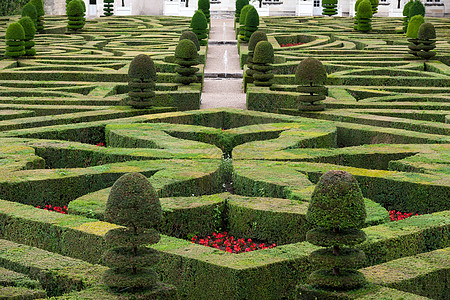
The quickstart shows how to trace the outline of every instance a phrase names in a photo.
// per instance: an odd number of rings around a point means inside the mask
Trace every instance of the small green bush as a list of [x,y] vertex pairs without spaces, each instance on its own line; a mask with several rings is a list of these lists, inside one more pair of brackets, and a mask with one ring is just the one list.
[[24,29],[21,24],[17,23],[11,23],[7,28],[5,36],[6,42],[6,47],[5,56],[13,58],[17,58],[25,54],[25,33]]
[[29,3],[22,8],[21,16],[23,17],[27,16],[31,18],[33,22],[35,27],[37,27],[38,17],[37,11],[35,6],[33,4]]
[[247,13],[249,10],[250,9],[254,7],[251,5],[247,5],[243,7],[240,14],[239,23],[239,31],[238,35],[240,40],[244,40],[245,38],[245,22]]
[[418,33],[418,37],[419,47],[420,51],[416,54],[420,57],[427,60],[435,56],[436,52],[432,50],[436,47],[435,42],[436,37],[436,33],[434,25],[430,23],[423,23],[419,28]]
[[84,15],[85,15],[85,11],[83,7],[82,0],[74,0],[70,1],[66,8],[66,12],[68,19],[68,23],[67,27],[69,31],[75,31],[75,32],[83,28],[85,24],[85,20]]
[[104,15],[107,16],[111,16],[113,15],[114,7],[114,0],[104,0],[104,9],[103,7]]
[[207,43],[206,38],[208,37],[207,33],[208,23],[205,15],[201,10],[197,10],[194,14],[191,20],[190,27],[195,34],[196,34],[198,39],[201,46],[205,46]]
[[326,107],[318,102],[326,98],[327,89],[323,85],[327,78],[326,69],[320,61],[314,58],[310,57],[301,61],[297,67],[295,75],[295,82],[300,86],[297,86],[297,92],[307,93],[298,95],[298,103],[299,101],[298,109],[306,111],[317,111],[324,110]]
[[243,7],[249,4],[249,0],[236,0],[235,9],[235,22],[239,22],[240,20],[240,14]]
[[418,34],[418,39],[421,40],[429,40],[436,39],[436,33],[435,29],[434,24],[426,22],[428,23],[424,23],[419,27]]
[[192,41],[195,45],[198,51],[200,50],[200,46],[199,41],[197,36],[194,32],[187,30],[181,34],[179,41],[183,40],[184,39],[188,39]]
[[138,54],[132,61],[128,70],[129,80],[128,104],[134,108],[145,108],[153,106],[152,100],[155,95],[155,91],[156,69],[153,61],[148,55],[142,54]]
[[38,32],[43,32],[44,28],[44,16],[45,14],[43,2],[42,0],[30,0],[30,3],[35,6],[37,13],[37,28],[36,28]]
[[411,5],[409,9],[409,19],[416,15],[420,15],[425,16],[425,7],[420,0],[415,0]]
[[407,31],[408,24],[409,20],[409,11],[411,7],[411,6],[414,2],[415,1],[411,0],[410,1],[406,3],[403,9],[403,11],[402,13],[404,17],[403,20],[403,32],[406,33]]
[[358,0],[355,2],[354,9],[355,13],[354,22],[354,30],[359,30],[357,29],[358,19],[358,15],[357,13],[359,4],[364,0]]
[[23,17],[18,21],[22,26],[24,30],[25,34],[24,41],[25,51],[25,55],[29,56],[33,56],[36,54],[36,50],[33,48],[35,44],[33,40],[35,36],[36,30],[36,29],[33,22],[30,17],[26,16],[27,17]]
[[417,39],[419,28],[425,21],[423,16],[421,15],[417,15],[412,17],[408,24],[408,26],[406,34],[407,37],[413,39]]
[[203,11],[202,12],[204,13],[208,23],[210,23],[210,1],[208,0],[198,0],[198,9]]
[[371,30],[372,28],[371,23],[371,19],[373,14],[372,12],[372,8],[371,4],[369,0],[363,0],[358,6],[357,14],[357,18],[358,22],[357,29],[358,31],[367,32]]
[[263,41],[268,41],[267,36],[265,32],[261,31],[258,30],[253,33],[250,38],[248,46],[248,50],[247,63],[248,68],[246,71],[246,75],[249,77],[246,79],[253,83],[253,75],[255,70],[253,68],[253,57],[255,48],[258,42]]
[[185,40],[180,40],[175,50],[175,61],[179,66],[175,70],[178,74],[176,78],[177,82],[185,85],[189,85],[191,83],[197,82],[197,78],[196,73],[199,69],[193,66],[198,64],[198,57],[197,48],[193,42],[188,39],[183,39]]
[[336,15],[337,13],[337,6],[338,0],[322,0],[322,8],[323,6],[322,14],[328,16]]
[[273,68],[272,64],[274,61],[274,51],[272,46],[270,42],[266,41],[261,41],[256,44],[254,53],[253,57],[253,61],[252,68],[254,71],[252,75],[256,86],[270,86],[273,84],[273,80],[274,76],[272,72]]
[[21,10],[21,8],[29,1],[27,0],[3,0],[1,1],[0,2],[0,16],[8,16],[18,14]]
[[376,14],[378,10],[379,0],[370,0],[370,1],[372,8],[372,13],[375,14]]
[[259,22],[259,15],[256,9],[257,8],[251,7],[247,12],[246,16],[245,25],[245,32],[244,41],[248,42],[250,38],[253,33],[254,32],[258,30]]

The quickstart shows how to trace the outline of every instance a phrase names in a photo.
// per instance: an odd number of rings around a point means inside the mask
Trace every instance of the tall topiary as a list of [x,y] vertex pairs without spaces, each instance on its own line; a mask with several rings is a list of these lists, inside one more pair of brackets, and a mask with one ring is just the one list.
[[274,76],[272,72],[273,68],[274,56],[274,51],[272,46],[270,42],[266,41],[259,41],[255,47],[253,58],[253,62],[252,69],[254,70],[253,74],[254,84],[257,86],[270,86],[273,84],[273,80]]
[[202,11],[201,10],[197,10],[194,14],[191,20],[190,27],[195,34],[196,34],[198,39],[201,46],[205,46],[207,43],[206,39],[208,38],[207,31],[208,25],[206,17]]
[[355,13],[354,22],[354,30],[358,30],[357,28],[358,22],[358,18],[357,11],[359,4],[364,0],[357,0],[355,3],[354,9]]
[[198,57],[197,48],[193,42],[188,39],[183,39],[185,40],[180,40],[175,50],[175,61],[179,66],[174,70],[179,74],[176,78],[177,82],[185,85],[189,85],[191,83],[197,82],[198,78],[195,74],[199,69],[193,66],[198,64]]
[[6,47],[5,56],[13,58],[17,58],[25,54],[25,33],[24,29],[21,24],[17,23],[11,23],[7,28],[5,36],[6,42]]
[[240,20],[240,14],[243,7],[249,4],[249,0],[236,0],[235,7],[235,22],[239,22]]
[[36,29],[33,22],[30,17],[26,16],[27,17],[22,17],[18,22],[22,25],[25,34],[24,38],[25,54],[27,56],[33,56],[36,54],[36,50],[33,47],[35,46],[35,42],[33,40],[35,36],[36,30]]
[[210,1],[208,0],[198,0],[198,9],[203,11],[202,12],[204,13],[208,23],[210,23]]
[[367,32],[371,30],[372,28],[371,23],[371,19],[373,14],[372,12],[372,8],[371,4],[369,0],[364,0],[358,5],[357,14],[357,19],[358,23],[357,28],[358,31]]
[[358,183],[350,173],[343,171],[328,171],[321,177],[313,192],[306,216],[307,221],[316,228],[307,232],[306,240],[314,245],[327,248],[320,249],[311,253],[309,259],[312,264],[323,267],[312,273],[309,278],[311,284],[316,287],[326,289],[348,290],[358,288],[366,282],[363,274],[355,270],[362,265],[365,259],[364,252],[348,247],[362,243],[367,237],[361,229],[365,223],[366,213],[363,196]]
[[75,32],[83,28],[85,24],[85,11],[82,3],[82,0],[73,0],[71,1],[70,1],[66,8],[66,12],[68,19],[68,23],[67,27],[70,33],[71,32]]
[[419,0],[415,0],[411,5],[409,9],[409,21],[413,16],[417,15],[420,15],[425,16],[425,7],[421,1]]
[[427,60],[435,56],[437,52],[433,51],[430,50],[433,50],[436,46],[435,47],[436,38],[436,34],[434,25],[430,23],[423,23],[420,27],[418,31],[418,38],[420,51],[416,54],[420,57]]
[[420,50],[419,46],[420,42],[418,40],[418,36],[419,28],[425,21],[424,22],[424,17],[421,15],[417,15],[412,17],[408,24],[408,26],[406,34],[408,38],[409,43],[408,46],[409,50],[408,53],[412,54],[416,56],[417,56],[417,54]]
[[145,290],[155,289],[157,285],[157,274],[152,268],[159,260],[159,253],[155,250],[145,246],[155,244],[160,241],[160,233],[153,228],[161,222],[161,206],[156,192],[145,176],[139,173],[127,173],[119,178],[114,184],[108,198],[104,215],[106,221],[126,227],[109,230],[105,235],[106,242],[111,248],[104,253],[103,258],[104,264],[111,268],[103,274],[103,283],[114,291],[138,292]]
[[378,10],[379,0],[370,0],[370,1],[372,8],[372,13],[375,14],[376,14]]
[[410,1],[406,3],[403,9],[403,11],[402,13],[404,17],[403,20],[403,32],[406,33],[407,31],[408,24],[409,20],[409,11],[411,7],[411,6],[414,2],[415,1],[411,0]]
[[155,89],[156,71],[154,63],[152,59],[147,55],[143,54],[139,54],[133,59],[131,63],[128,71],[129,79],[128,105],[129,105],[135,108],[145,108],[153,106],[153,100],[155,96]]
[[104,0],[104,9],[103,7],[104,15],[107,16],[112,16],[114,11],[114,0]]
[[195,45],[198,51],[200,50],[200,46],[199,41],[196,34],[194,32],[187,30],[181,34],[179,41],[183,40],[184,39],[188,39],[192,41]]
[[45,12],[43,2],[42,0],[30,0],[30,3],[35,6],[37,13],[37,32],[42,33],[44,29],[44,18]]
[[38,16],[36,8],[33,4],[29,3],[28,3],[24,6],[23,7],[21,13],[22,17],[28,16],[29,17],[30,17],[33,22],[34,25],[37,29],[38,20]]
[[247,12],[254,6],[250,5],[247,5],[243,7],[241,11],[239,21],[239,25],[238,38],[243,41],[245,38],[245,23]]
[[252,6],[247,12],[246,14],[245,25],[245,32],[244,41],[248,42],[250,38],[253,33],[254,32],[258,30],[259,22],[259,15],[256,9]]
[[253,67],[253,61],[254,51],[257,44],[261,41],[268,41],[266,33],[263,32],[258,30],[253,33],[250,38],[248,45],[248,49],[247,64],[248,68],[246,71],[246,78],[245,82],[247,83],[249,82],[253,82],[253,75],[255,71]]
[[338,0],[322,0],[322,8],[323,6],[322,14],[328,16],[332,16],[337,14],[337,6]]
[[302,93],[307,93],[306,95],[301,93],[298,97],[299,104],[297,109],[307,111],[317,111],[324,110],[325,106],[319,103],[319,101],[326,99],[327,88],[322,85],[326,82],[327,76],[326,69],[320,61],[314,58],[310,57],[301,61],[297,67],[295,75],[295,80],[297,85],[297,92]]

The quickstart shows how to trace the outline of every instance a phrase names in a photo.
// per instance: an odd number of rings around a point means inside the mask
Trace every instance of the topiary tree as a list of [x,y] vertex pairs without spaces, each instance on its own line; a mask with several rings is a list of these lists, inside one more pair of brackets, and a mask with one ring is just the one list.
[[322,11],[322,15],[331,16],[336,15],[337,13],[337,6],[338,0],[322,0],[322,5],[323,9]]
[[44,6],[42,0],[30,0],[30,3],[35,6],[37,13],[37,32],[42,33],[44,29],[44,14],[45,16]]
[[240,20],[240,14],[243,7],[249,4],[249,0],[236,0],[235,9],[235,22],[239,22]]
[[425,7],[421,1],[419,0],[415,0],[411,5],[409,9],[409,19],[410,21],[412,17],[416,15],[422,15],[424,18],[425,14]]
[[246,71],[246,78],[245,83],[249,83],[253,82],[253,75],[255,71],[253,67],[253,61],[254,51],[257,44],[261,41],[268,41],[266,33],[263,32],[258,30],[253,33],[250,38],[248,45],[248,49],[247,64],[248,68]]
[[23,17],[27,16],[31,18],[35,27],[36,28],[37,28],[38,16],[36,8],[33,4],[29,3],[28,3],[22,8],[21,15]]
[[274,76],[272,72],[273,68],[274,56],[274,51],[271,43],[267,41],[259,41],[255,47],[253,58],[253,62],[252,69],[254,70],[253,74],[254,84],[257,86],[270,86],[273,84],[273,80]]
[[410,1],[406,3],[403,9],[403,11],[402,13],[404,17],[403,20],[403,32],[406,33],[407,31],[408,24],[409,20],[409,11],[411,7],[411,6],[414,2],[415,1],[411,0]]
[[297,109],[307,111],[319,111],[325,109],[325,105],[319,103],[319,101],[326,99],[327,88],[323,86],[327,78],[327,73],[325,68],[321,62],[314,58],[310,57],[301,61],[297,67],[295,75],[295,80],[297,85],[297,92],[303,93],[307,93],[307,95],[301,93],[298,97],[299,104]]
[[128,104],[134,108],[145,108],[153,106],[152,100],[155,96],[155,89],[156,71],[154,63],[152,59],[148,55],[142,54],[138,54],[132,61],[128,70],[129,80]]
[[82,3],[82,0],[74,0],[70,1],[66,8],[66,13],[68,17],[68,23],[67,27],[69,32],[75,32],[83,28],[85,24],[85,11]]
[[13,58],[17,58],[25,54],[25,33],[24,29],[20,23],[11,23],[7,28],[5,36],[6,42],[6,47],[5,56]]
[[358,6],[357,13],[357,19],[358,23],[357,28],[358,31],[367,32],[371,30],[372,30],[371,21],[372,15],[372,8],[371,4],[369,0],[362,0]]
[[207,32],[208,25],[206,17],[202,11],[201,10],[197,10],[194,14],[191,20],[190,27],[195,34],[196,34],[198,39],[201,46],[205,46],[207,43],[206,38],[208,37]]
[[36,50],[33,47],[35,46],[35,42],[33,40],[35,36],[36,30],[36,29],[33,22],[30,17],[26,16],[27,17],[23,17],[18,21],[23,28],[24,30],[24,37],[25,55],[28,56],[33,56],[36,54]]
[[420,57],[427,60],[435,56],[437,52],[433,51],[430,50],[433,50],[436,46],[435,47],[436,38],[436,34],[434,25],[430,23],[424,23],[419,27],[418,34],[418,38],[420,51],[416,54]]
[[114,0],[104,0],[104,9],[103,7],[104,15],[107,16],[112,16],[114,11]]
[[186,85],[190,85],[188,84],[196,82],[199,80],[195,74],[200,69],[193,66],[198,64],[198,56],[197,49],[195,45],[192,41],[188,39],[183,39],[185,40],[180,40],[175,50],[175,61],[178,65],[175,70],[179,74],[176,78],[176,82]]
[[210,23],[210,1],[208,0],[198,0],[198,9],[203,11],[202,12],[204,13],[208,23]]
[[309,278],[311,284],[316,287],[326,289],[348,290],[358,288],[366,282],[363,274],[356,270],[366,259],[363,251],[343,246],[352,246],[362,243],[367,237],[361,229],[365,223],[366,213],[364,199],[358,183],[350,173],[343,171],[328,171],[321,177],[313,192],[306,216],[307,221],[316,228],[307,232],[306,240],[314,245],[327,248],[317,250],[311,253],[309,259],[312,264],[323,267],[312,273]]
[[357,0],[355,3],[354,9],[355,13],[354,22],[354,30],[358,30],[357,28],[358,22],[358,18],[357,11],[359,4],[364,0]]
[[184,39],[188,39],[192,41],[195,45],[198,51],[200,50],[200,46],[199,41],[196,34],[194,32],[187,30],[181,34],[179,41],[183,40]]
[[248,42],[250,38],[253,33],[254,32],[258,30],[259,22],[259,15],[256,9],[252,6],[247,12],[245,18],[245,35],[243,40],[247,42]]
[[251,5],[247,5],[243,7],[240,14],[239,23],[240,26],[239,27],[238,38],[242,41],[244,41],[245,37],[245,22],[247,13],[249,10],[250,9],[254,7]]
[[372,8],[372,14],[376,14],[378,10],[379,0],[370,0],[370,1]]
[[111,268],[103,274],[103,283],[115,292],[136,292],[148,289],[154,289],[157,285],[157,274],[152,268],[159,260],[158,251],[144,246],[158,243],[160,239],[160,233],[153,228],[161,222],[161,206],[156,192],[145,176],[139,173],[127,173],[119,178],[114,184],[108,198],[104,215],[105,221],[124,226],[127,228],[118,228],[108,231],[105,235],[106,242],[111,248],[104,253],[103,258],[104,264]]
[[408,46],[409,50],[408,53],[412,54],[416,56],[417,56],[417,54],[420,50],[419,46],[420,42],[418,40],[418,34],[419,28],[425,21],[424,22],[424,17],[421,15],[417,15],[412,17],[408,24],[408,26],[406,34],[408,38],[409,43]]

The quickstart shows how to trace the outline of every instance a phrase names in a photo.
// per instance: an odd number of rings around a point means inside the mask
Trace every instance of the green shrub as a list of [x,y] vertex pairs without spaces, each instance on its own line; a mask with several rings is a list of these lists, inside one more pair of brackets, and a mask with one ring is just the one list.
[[30,0],[30,3],[35,6],[37,13],[37,28],[36,28],[38,32],[43,32],[44,28],[44,16],[45,14],[43,2],[42,0]]
[[257,86],[271,86],[273,83],[272,79],[274,78],[272,71],[274,66],[270,65],[274,62],[274,51],[272,46],[270,42],[266,41],[261,41],[256,44],[253,57],[253,61],[252,68],[254,71],[252,75],[254,79],[254,84]]
[[409,20],[409,11],[411,7],[411,6],[414,2],[415,1],[411,0],[410,1],[406,3],[403,9],[403,17],[404,15],[403,22],[403,32],[406,33],[407,31],[408,24]]
[[25,55],[29,56],[33,56],[36,54],[36,50],[33,48],[35,44],[33,40],[35,36],[36,30],[36,29],[33,22],[30,17],[26,16],[27,17],[23,17],[18,21],[22,26],[24,30],[25,35],[24,40],[25,51]]
[[248,48],[247,64],[248,68],[246,71],[246,75],[248,76],[247,80],[250,80],[252,83],[254,71],[253,66],[253,57],[255,48],[257,44],[261,41],[268,41],[266,33],[260,31],[255,31],[251,36],[249,41]]
[[114,7],[114,0],[104,0],[104,9],[103,7],[104,15],[107,16],[111,16],[113,15]]
[[210,1],[208,0],[198,0],[198,9],[200,10],[204,13],[208,23],[210,22]]
[[416,15],[420,15],[425,16],[425,7],[420,0],[415,0],[411,5],[409,11],[409,19]]
[[36,27],[37,27],[38,17],[37,11],[35,6],[33,4],[29,3],[22,8],[21,16],[23,17],[27,16],[31,18],[35,26]]
[[436,52],[432,50],[436,47],[435,42],[436,37],[436,33],[434,25],[430,23],[423,23],[419,28],[418,33],[418,37],[419,47],[420,51],[416,54],[420,57],[427,60],[435,56]]
[[298,109],[306,111],[317,111],[324,110],[326,107],[318,102],[326,98],[327,89],[323,85],[327,78],[327,74],[325,68],[321,62],[314,58],[310,57],[301,61],[297,67],[295,75],[295,82],[300,86],[297,86],[297,92],[307,93],[298,95]]
[[336,0],[323,0],[322,3],[323,11],[322,9],[322,14],[328,16],[336,15],[337,13],[337,5],[338,1]]
[[354,9],[355,13],[354,22],[354,30],[357,30],[358,19],[358,15],[357,12],[359,4],[364,0],[357,0],[355,3]]
[[244,40],[245,38],[245,22],[247,13],[249,10],[250,9],[254,7],[251,5],[247,5],[243,7],[240,14],[239,23],[240,24],[239,29],[238,36],[240,40]]
[[13,58],[17,58],[25,54],[25,33],[24,29],[21,24],[17,23],[11,23],[7,28],[5,36],[6,42],[6,47],[5,56]]
[[358,31],[367,32],[371,30],[372,28],[371,23],[371,19],[373,14],[372,12],[372,8],[371,4],[369,0],[363,0],[358,6],[357,15],[357,19],[358,23],[357,28]]
[[436,39],[436,33],[434,25],[431,23],[424,23],[419,27],[418,34],[418,39],[421,40],[429,40]]
[[103,258],[105,265],[111,268],[104,273],[103,281],[106,286],[118,292],[139,292],[146,289],[154,289],[157,284],[157,273],[151,268],[160,261],[158,251],[145,246],[155,244],[160,240],[160,234],[153,228],[161,222],[161,207],[160,202],[154,189],[145,176],[139,173],[127,173],[119,178],[114,184],[107,201],[105,212],[105,221],[127,227],[112,229],[105,234],[106,243],[112,247],[104,253]]
[[413,39],[417,39],[419,28],[425,21],[424,22],[424,17],[421,15],[417,15],[412,17],[408,24],[408,26],[406,34],[407,37]]
[[68,23],[67,27],[69,31],[77,31],[83,28],[85,24],[85,20],[84,15],[85,12],[83,7],[82,0],[74,0],[70,1],[66,8],[66,12],[68,19]]
[[250,38],[253,33],[254,32],[258,30],[259,22],[259,15],[256,9],[257,8],[251,7],[247,12],[246,16],[245,25],[245,32],[244,41],[248,42]]
[[372,13],[375,14],[376,14],[378,10],[379,0],[370,0],[370,1],[372,8]]
[[317,250],[311,253],[309,258],[311,263],[322,268],[312,273],[309,278],[312,285],[319,288],[348,290],[362,286],[366,282],[363,274],[355,270],[365,262],[365,256],[362,251],[342,246],[352,246],[362,243],[366,238],[365,234],[360,228],[365,224],[366,213],[363,195],[356,180],[350,173],[343,171],[328,171],[321,177],[313,192],[306,216],[307,221],[312,225],[318,227],[309,231],[306,237],[307,241],[315,245],[328,248]]
[[235,11],[235,22],[239,22],[240,20],[240,14],[243,7],[249,4],[249,0],[236,0]]
[[155,91],[156,69],[153,61],[148,55],[142,54],[138,54],[132,61],[128,70],[129,80],[128,84],[129,88],[128,97],[129,95],[128,104],[135,108],[145,108],[153,106],[152,100],[155,95]]
[[195,34],[196,34],[198,39],[201,46],[205,46],[207,43],[206,38],[208,37],[207,33],[208,23],[205,15],[201,10],[197,10],[194,14],[191,20],[190,27]]
[[197,82],[197,78],[196,73],[199,69],[193,66],[198,64],[198,57],[197,48],[193,42],[188,39],[183,39],[185,40],[180,40],[175,50],[175,61],[178,65],[175,70],[178,74],[176,78],[176,82],[186,85],[188,85],[191,83]]
[[0,1],[0,16],[8,16],[18,14],[23,6],[29,1],[27,0],[4,0]]
[[188,39],[192,41],[195,45],[198,51],[200,50],[200,46],[199,41],[196,34],[194,32],[187,30],[182,33],[179,40],[180,41],[184,39]]

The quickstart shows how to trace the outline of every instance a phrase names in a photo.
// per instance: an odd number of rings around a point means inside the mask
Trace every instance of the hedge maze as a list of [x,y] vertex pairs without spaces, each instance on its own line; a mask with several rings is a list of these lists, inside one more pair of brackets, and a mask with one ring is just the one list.
[[[106,232],[119,226],[105,221],[106,202],[113,183],[124,173],[139,172],[146,176],[159,195],[162,208],[161,241],[150,247],[161,252],[161,261],[155,269],[164,283],[174,285],[181,299],[210,299],[218,296],[231,299],[294,299],[299,296],[296,286],[304,283],[315,268],[308,260],[309,254],[319,248],[305,241],[306,232],[312,228],[306,221],[306,213],[312,192],[321,175],[330,170],[343,170],[353,174],[362,189],[367,216],[363,230],[369,238],[355,247],[364,251],[368,259],[361,271],[370,283],[364,290],[350,293],[352,298],[373,299],[445,299],[449,293],[450,201],[450,111],[449,107],[450,69],[449,20],[431,19],[437,30],[436,57],[431,61],[418,60],[409,55],[406,36],[396,33],[402,19],[373,18],[373,32],[364,34],[352,31],[353,20],[344,18],[261,18],[260,23],[275,51],[274,83],[271,87],[247,85],[247,110],[229,109],[199,110],[202,81],[203,65],[199,65],[199,83],[176,84],[174,52],[182,31],[188,29],[190,20],[185,18],[137,16],[132,18],[110,17],[89,20],[78,34],[65,34],[66,25],[64,17],[45,17],[45,33],[35,35],[36,58],[0,59],[0,294],[36,299],[46,297],[58,299],[118,299],[100,285],[106,268],[100,259],[107,245],[104,239]],[[311,112],[298,111],[294,69],[302,59],[309,56],[319,59],[328,71],[326,110]],[[128,89],[128,66],[135,56],[142,53],[150,55],[157,69],[156,94],[158,105],[145,109],[133,109],[126,105]],[[274,248],[238,254],[229,253],[189,242],[192,235],[205,236],[224,230],[232,235],[277,244]],[[390,223],[388,210],[410,212],[419,215]],[[68,215],[36,208],[48,205],[68,207]],[[15,16],[0,19],[2,34]],[[247,46],[240,42],[241,63],[246,61]],[[204,59],[207,46],[202,46],[198,54]],[[290,43],[303,43],[293,47],[280,47]]]

